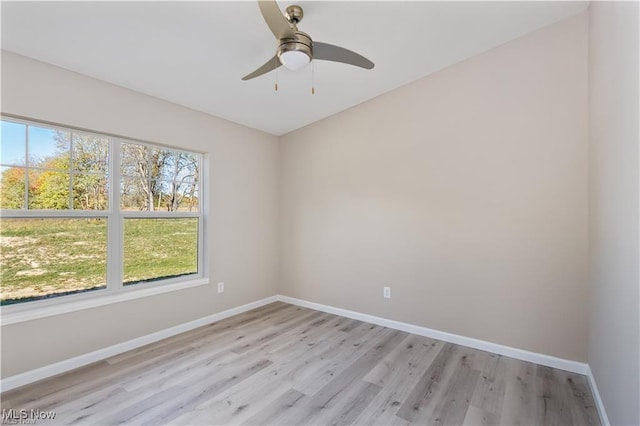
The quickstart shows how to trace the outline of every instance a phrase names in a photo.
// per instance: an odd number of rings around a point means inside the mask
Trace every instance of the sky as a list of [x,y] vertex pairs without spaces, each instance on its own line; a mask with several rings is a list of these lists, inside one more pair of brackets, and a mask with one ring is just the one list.
[[[2,120],[0,134],[0,164],[10,166],[21,165],[25,165],[25,161],[27,133],[27,126],[23,124]],[[56,142],[54,138],[55,132],[54,130],[32,126],[28,126],[29,146],[29,157],[40,159],[51,156],[57,152]]]

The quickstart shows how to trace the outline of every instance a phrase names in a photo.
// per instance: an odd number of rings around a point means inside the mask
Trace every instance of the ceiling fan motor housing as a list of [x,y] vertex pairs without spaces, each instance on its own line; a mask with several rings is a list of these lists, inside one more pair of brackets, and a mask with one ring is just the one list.
[[287,58],[289,52],[297,52],[305,54],[308,58],[307,64],[313,57],[312,38],[306,33],[299,31],[295,31],[293,38],[284,38],[279,40],[279,44],[277,52],[277,56],[282,64],[287,68]]

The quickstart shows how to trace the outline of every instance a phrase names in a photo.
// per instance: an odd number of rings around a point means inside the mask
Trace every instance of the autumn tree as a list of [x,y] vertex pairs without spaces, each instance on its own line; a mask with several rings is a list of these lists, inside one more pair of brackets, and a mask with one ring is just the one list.
[[40,200],[38,208],[67,208],[71,200],[74,209],[93,210],[102,210],[107,208],[108,197],[107,190],[107,170],[108,142],[105,138],[89,135],[57,131],[54,135],[57,147],[57,152],[55,156],[43,160],[39,166],[47,170],[40,174],[38,188],[34,195],[36,199]]
[[40,164],[42,170],[34,172],[30,180],[29,197],[29,208],[36,209],[53,209],[60,210],[69,208],[69,197],[70,181],[68,157],[62,154],[47,159]]
[[19,167],[9,167],[3,171],[0,180],[0,206],[4,209],[20,209],[24,206],[25,194],[25,168]]

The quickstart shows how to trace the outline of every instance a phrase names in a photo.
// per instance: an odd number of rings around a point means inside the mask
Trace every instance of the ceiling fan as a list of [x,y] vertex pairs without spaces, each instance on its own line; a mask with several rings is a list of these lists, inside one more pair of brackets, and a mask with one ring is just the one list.
[[309,35],[298,30],[297,26],[303,18],[303,10],[300,6],[294,5],[287,7],[285,15],[281,12],[275,0],[259,0],[258,3],[262,14],[269,28],[279,42],[276,54],[263,65],[251,73],[242,78],[242,80],[249,80],[274,70],[282,65],[291,70],[299,70],[313,60],[324,60],[343,63],[369,69],[374,68],[374,63],[361,55],[345,48],[325,43],[313,41]]

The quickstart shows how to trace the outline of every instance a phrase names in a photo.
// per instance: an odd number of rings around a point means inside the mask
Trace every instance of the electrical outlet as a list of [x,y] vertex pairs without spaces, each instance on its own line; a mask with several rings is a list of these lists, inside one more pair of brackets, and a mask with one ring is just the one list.
[[219,282],[217,285],[218,293],[223,293],[224,291],[224,282]]
[[383,287],[383,297],[388,299],[392,296],[391,295],[390,287]]

